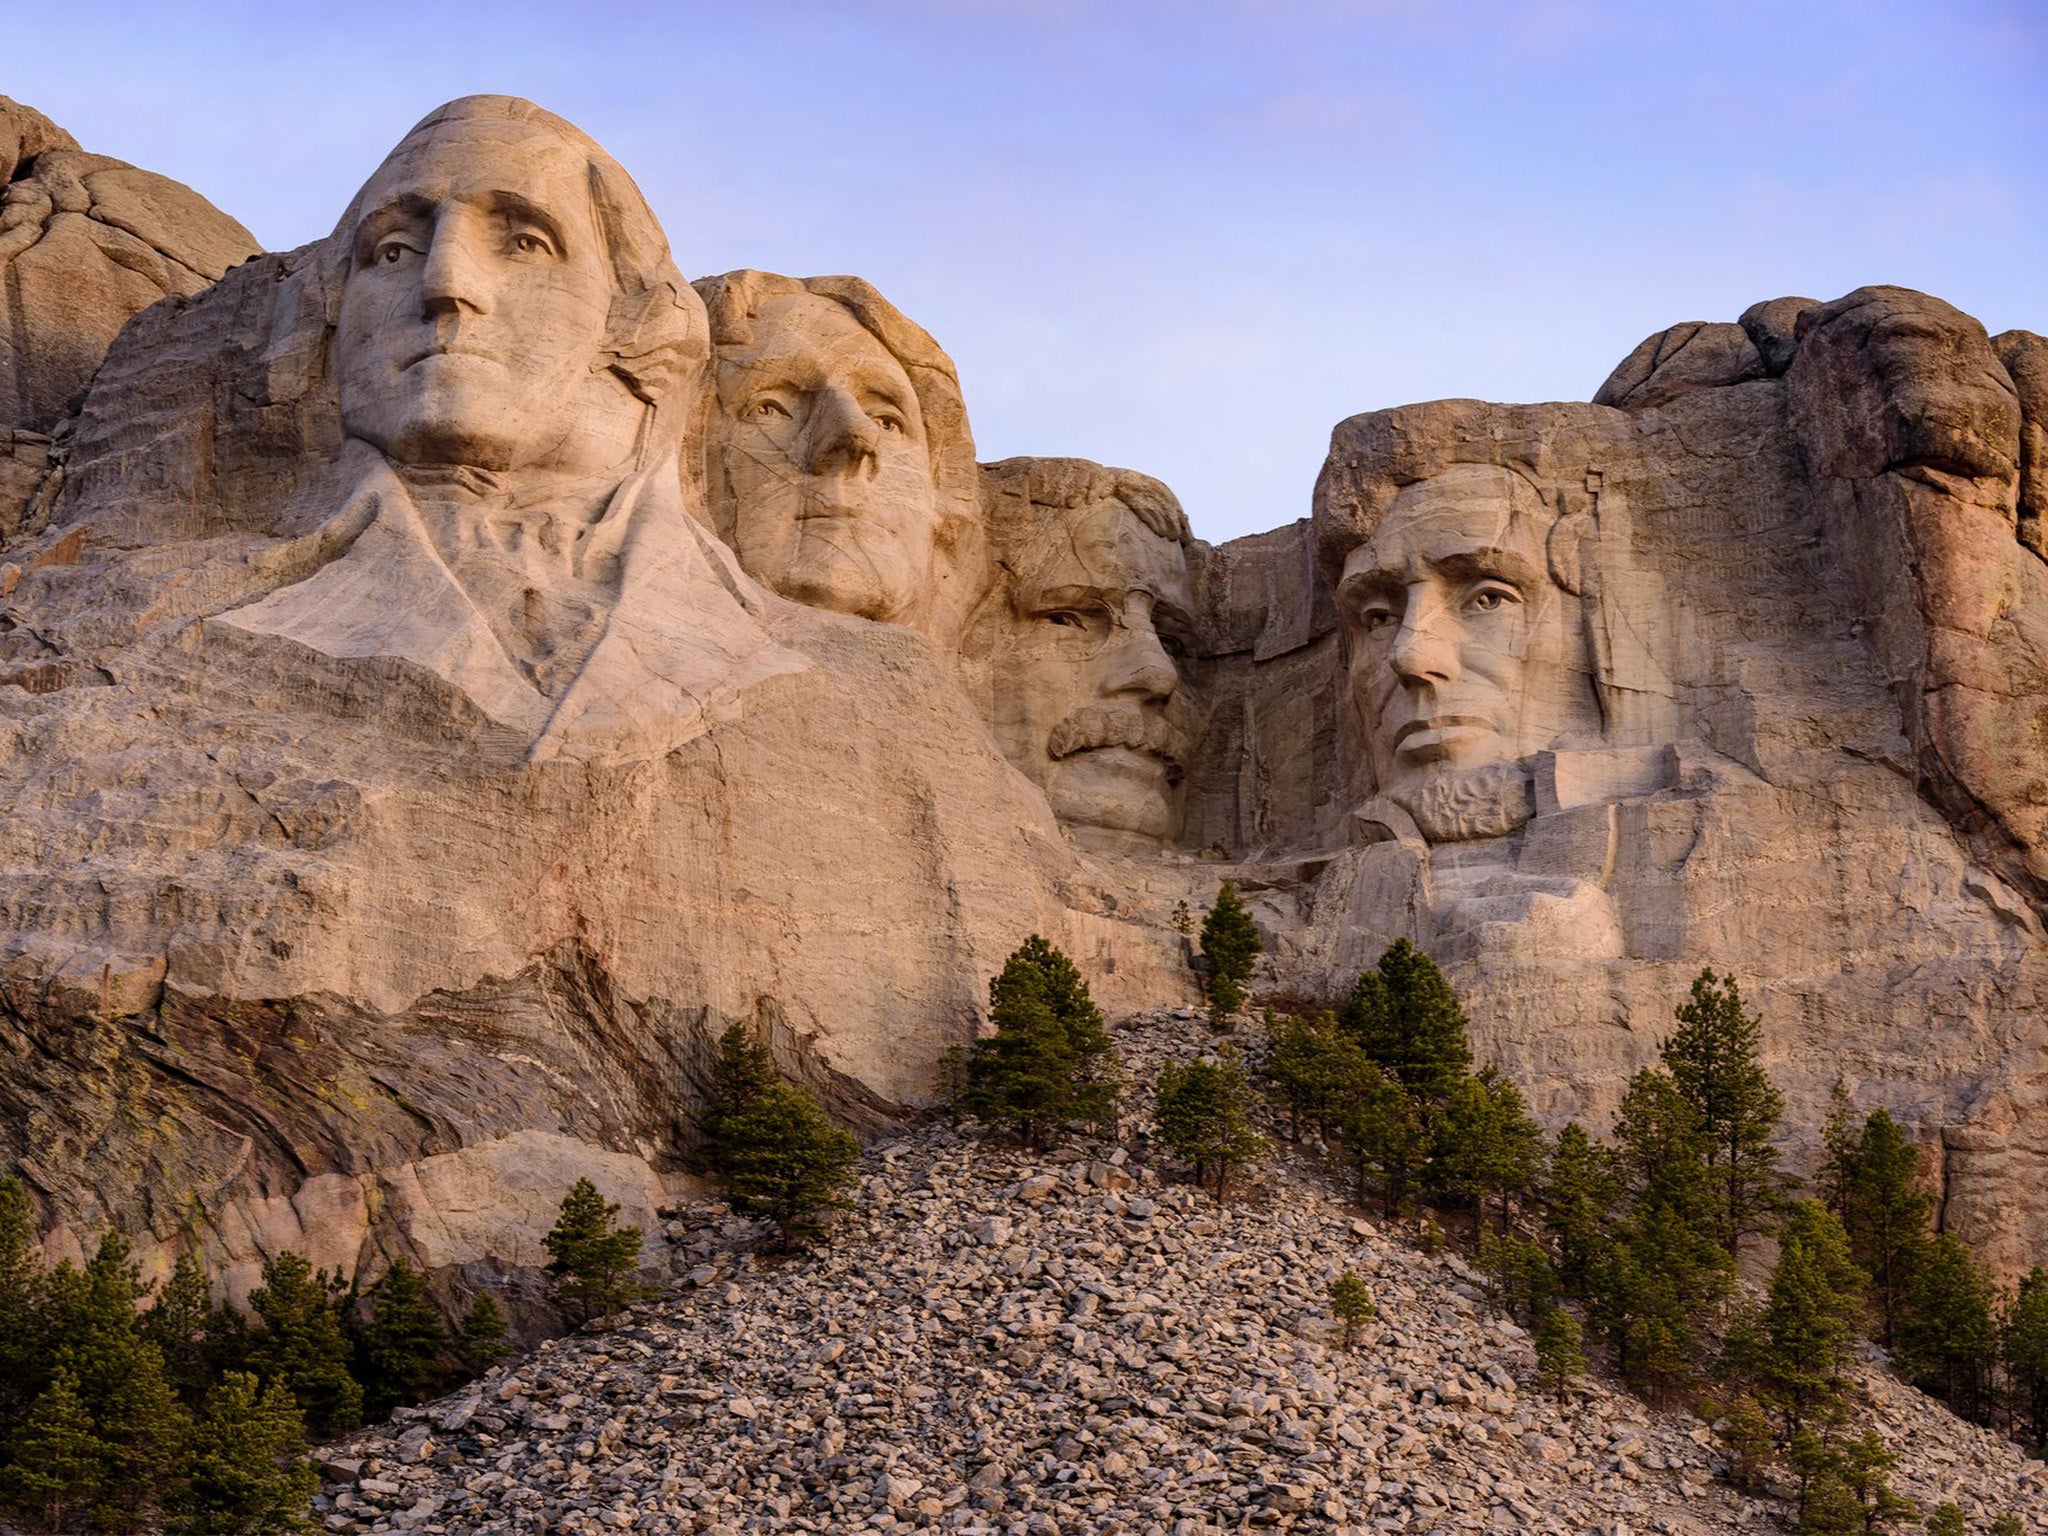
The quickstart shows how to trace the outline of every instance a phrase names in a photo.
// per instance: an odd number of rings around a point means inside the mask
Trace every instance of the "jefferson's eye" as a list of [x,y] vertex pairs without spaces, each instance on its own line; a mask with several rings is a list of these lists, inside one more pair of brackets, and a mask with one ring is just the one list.
[[522,230],[512,234],[509,241],[512,250],[518,254],[528,256],[542,256],[554,254],[554,248],[545,236],[530,230]]
[[874,414],[874,419],[883,431],[901,434],[906,430],[904,421],[899,417],[891,413],[883,412]]
[[762,398],[748,404],[743,415],[748,419],[761,422],[767,422],[782,419],[790,419],[791,413],[781,402],[771,398]]

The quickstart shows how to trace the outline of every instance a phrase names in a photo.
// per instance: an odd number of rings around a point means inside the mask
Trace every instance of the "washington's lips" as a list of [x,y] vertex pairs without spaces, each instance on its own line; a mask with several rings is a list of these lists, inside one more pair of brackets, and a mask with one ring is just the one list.
[[1073,712],[1052,729],[1048,741],[1048,754],[1055,762],[1089,751],[1119,748],[1156,757],[1174,774],[1180,771],[1180,733],[1160,716],[1130,707],[1090,706]]
[[1452,714],[1439,714],[1403,722],[1393,733],[1393,744],[1398,748],[1420,735],[1446,733],[1468,730],[1494,730],[1493,721],[1483,716]]
[[400,371],[408,370],[420,363],[443,357],[459,357],[488,362],[500,361],[495,354],[483,349],[457,344],[436,344],[418,350],[402,362]]

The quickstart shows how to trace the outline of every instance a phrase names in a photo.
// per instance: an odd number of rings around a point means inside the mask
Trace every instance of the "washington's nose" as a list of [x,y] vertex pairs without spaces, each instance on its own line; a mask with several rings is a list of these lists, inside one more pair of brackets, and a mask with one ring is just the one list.
[[1441,600],[1423,591],[1411,590],[1399,630],[1389,651],[1389,665],[1405,683],[1443,685],[1456,680],[1461,671],[1455,637],[1450,632],[1453,621]]
[[1134,618],[1116,632],[1103,678],[1102,691],[1105,696],[1131,698],[1160,704],[1171,698],[1180,683],[1179,673],[1150,618]]
[[491,308],[489,287],[476,234],[463,219],[444,217],[436,228],[429,245],[421,277],[421,301],[428,317],[464,312],[482,314]]
[[836,386],[827,386],[816,393],[807,416],[805,467],[811,474],[842,473],[874,473],[879,463],[879,427],[850,392]]

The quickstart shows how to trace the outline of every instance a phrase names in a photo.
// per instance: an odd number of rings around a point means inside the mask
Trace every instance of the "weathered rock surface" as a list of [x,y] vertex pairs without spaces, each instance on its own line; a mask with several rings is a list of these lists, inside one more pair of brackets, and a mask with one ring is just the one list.
[[114,338],[130,318],[167,295],[196,294],[258,249],[243,227],[182,184],[109,157],[86,153],[71,135],[34,110],[0,96],[0,301],[0,427],[48,434],[91,378]]
[[[1395,936],[1421,942],[1471,1000],[1483,1051],[1515,1072],[1544,1116],[1604,1122],[1701,966],[1734,972],[1761,1013],[1798,1160],[1839,1075],[1862,1107],[1885,1103],[1932,1151],[1944,1219],[2007,1275],[2048,1253],[2048,671],[2048,345],[1898,288],[1766,303],[1651,337],[1586,404],[1404,406],[1340,423],[1309,520],[1213,550],[1192,538],[1172,492],[1143,474],[1054,457],[973,468],[963,389],[940,346],[857,278],[685,280],[628,172],[578,130],[529,103],[487,96],[449,104],[406,135],[322,242],[232,267],[221,235],[84,370],[92,387],[52,433],[10,428],[0,443],[0,1142],[30,1178],[61,1253],[113,1222],[135,1230],[152,1265],[193,1242],[244,1285],[262,1253],[301,1245],[350,1270],[403,1250],[433,1268],[523,1261],[578,1166],[639,1217],[674,1188],[708,1041],[742,1018],[847,1122],[876,1130],[929,1095],[943,1054],[977,1029],[986,978],[1034,930],[1072,952],[1110,1008],[1185,1001],[1192,981],[1173,911],[1235,878],[1267,929],[1271,983],[1339,990]],[[95,270],[142,222],[109,223],[143,173],[94,166],[91,201],[50,224],[50,258]],[[77,158],[45,123],[7,118],[30,188]]]
[[[869,1154],[859,1208],[822,1253],[781,1263],[735,1254],[714,1208],[674,1228],[685,1289],[604,1336],[561,1340],[453,1395],[325,1453],[324,1520],[331,1531],[891,1531],[1193,1533],[1243,1529],[1700,1533],[1781,1530],[1775,1507],[1732,1491],[1707,1426],[1589,1383],[1561,1405],[1534,1385],[1530,1341],[1488,1306],[1472,1272],[1454,1257],[1429,1257],[1325,1195],[1312,1169],[1283,1161],[1251,1197],[1222,1208],[1141,1155],[1080,1145],[1042,1162],[939,1128],[880,1144]],[[1903,1460],[1894,1485],[1927,1506],[1952,1498],[1980,1525],[2003,1511],[2048,1530],[2048,1469],[1873,1369],[1863,1375],[1870,1419]],[[1116,1041],[1140,1080],[1211,1038],[1190,1012],[1126,1021]],[[1329,1281],[1347,1267],[1368,1281],[1379,1313],[1357,1351],[1340,1352],[1326,1304]]]

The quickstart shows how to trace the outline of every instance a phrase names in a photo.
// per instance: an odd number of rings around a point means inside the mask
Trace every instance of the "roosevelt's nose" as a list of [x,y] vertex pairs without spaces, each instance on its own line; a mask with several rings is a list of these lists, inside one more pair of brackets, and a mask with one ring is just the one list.
[[1119,697],[1160,704],[1171,698],[1180,683],[1179,673],[1149,614],[1132,613],[1115,633],[1102,675],[1101,692],[1105,697]]
[[450,210],[437,222],[427,250],[421,278],[421,303],[428,317],[464,312],[482,314],[491,310],[491,294],[483,232],[459,210]]
[[1456,680],[1461,673],[1454,619],[1441,599],[1423,590],[1410,589],[1400,626],[1388,653],[1388,664],[1405,683],[1442,686]]
[[879,460],[879,427],[853,395],[839,386],[829,385],[815,392],[808,411],[805,432],[803,466],[810,474],[845,473],[874,474]]

